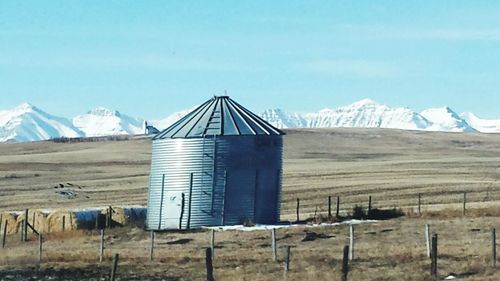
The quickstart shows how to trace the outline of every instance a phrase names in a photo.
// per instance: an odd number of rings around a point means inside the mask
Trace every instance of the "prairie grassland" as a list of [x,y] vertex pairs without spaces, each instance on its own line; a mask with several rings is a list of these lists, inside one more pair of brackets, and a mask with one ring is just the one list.
[[[460,208],[464,192],[468,192],[467,200],[483,206],[488,205],[497,206],[500,199],[500,135],[436,133],[391,130],[349,129],[337,129],[333,130],[290,130],[287,139],[283,201],[284,216],[292,214],[295,206],[295,197],[300,197],[304,212],[313,213],[316,207],[324,212],[328,195],[341,196],[341,203],[348,211],[356,204],[367,205],[369,195],[373,196],[374,207],[384,207],[415,208],[418,201],[418,193],[422,193],[422,202],[426,211],[436,208]],[[318,136],[311,139],[311,135]]]
[[[326,209],[327,196],[341,196],[341,208],[350,211],[355,204],[367,204],[368,196],[373,196],[374,207],[387,207],[414,208],[417,203],[417,194],[421,193],[424,210],[461,208],[462,192],[468,192],[467,199],[475,207],[500,206],[500,134],[472,134],[407,131],[380,129],[302,129],[288,131],[285,137],[282,203],[282,219],[290,219],[295,212],[295,198],[301,198],[301,211],[305,215]],[[0,144],[0,210],[21,210],[27,208],[70,208],[101,207],[109,205],[146,205],[146,199],[150,158],[150,139],[138,137],[124,141],[65,143],[42,142],[15,144]],[[56,194],[55,186],[68,183],[81,187],[72,189],[78,194],[75,199],[68,199]]]
[[[425,257],[424,226],[427,222],[439,235],[439,273],[442,277],[452,272],[468,280],[500,280],[499,272],[490,268],[491,251],[490,228],[500,226],[500,135],[439,133],[370,129],[287,130],[285,141],[282,204],[282,220],[295,219],[295,198],[301,198],[301,218],[311,217],[314,213],[325,214],[328,196],[341,196],[341,213],[350,212],[355,204],[367,206],[368,196],[373,196],[373,208],[402,208],[408,215],[403,218],[356,226],[356,259],[352,265],[351,280],[429,280],[429,260]],[[145,205],[150,161],[150,139],[140,137],[125,141],[96,142],[65,144],[45,142],[18,144],[0,144],[0,210],[21,210],[25,208],[80,208],[113,205]],[[54,276],[66,280],[99,280],[109,273],[110,258],[113,253],[120,253],[120,280],[200,280],[204,278],[204,249],[208,244],[208,231],[170,232],[158,234],[154,263],[148,261],[149,234],[141,229],[119,228],[106,233],[106,263],[96,266],[99,236],[94,232],[69,232],[61,234],[47,234],[43,264],[36,270],[37,249],[36,242],[20,243],[18,235],[9,237],[0,259],[2,278],[6,280],[24,280],[35,274],[38,278]],[[292,266],[287,280],[339,280],[342,248],[347,243],[348,231],[346,226],[312,228],[301,226],[278,231],[279,246],[292,245]],[[228,231],[217,234],[215,272],[216,280],[283,280],[283,264],[271,261],[269,231],[242,232]],[[74,199],[62,198],[54,187],[61,184],[78,194]],[[313,231],[327,238],[308,242],[301,241],[306,231]],[[461,213],[463,192],[467,192],[468,210],[464,218]],[[423,216],[416,215],[417,196],[422,193]]]
[[[98,266],[99,236],[95,231],[78,231],[47,235],[44,245],[43,265],[37,266],[38,250],[36,238],[27,243],[19,243],[17,235],[10,237],[0,259],[2,281],[8,275],[24,278],[38,274],[47,278],[54,274],[57,281],[64,272],[84,272],[77,276],[63,280],[96,280],[109,274],[112,255],[120,253],[119,280],[202,280],[205,276],[205,264],[204,250],[209,244],[209,230],[156,233],[156,246],[153,263],[149,261],[149,233],[138,228],[118,228],[106,232],[105,261]],[[350,280],[430,280],[430,261],[426,256],[424,225],[429,222],[432,232],[438,233],[439,248],[438,273],[441,279],[451,273],[466,280],[500,280],[500,270],[491,269],[491,227],[500,228],[500,217],[438,219],[408,218],[355,225],[355,259],[351,264]],[[273,262],[270,247],[271,239],[269,230],[247,232],[237,231],[217,232],[214,267],[216,280],[283,280],[283,245],[292,245],[291,270],[287,276],[288,280],[340,280],[342,249],[348,242],[348,225],[311,227],[300,226],[277,230],[279,262]],[[315,232],[320,238],[313,241],[302,242],[306,232]]]

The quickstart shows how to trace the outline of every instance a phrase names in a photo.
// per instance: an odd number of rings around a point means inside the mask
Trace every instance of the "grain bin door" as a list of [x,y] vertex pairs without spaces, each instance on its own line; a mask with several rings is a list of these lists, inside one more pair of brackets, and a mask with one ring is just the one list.
[[279,207],[279,191],[278,172],[271,170],[260,170],[258,173],[255,195],[255,223],[262,224],[274,224],[278,222],[277,220]]
[[163,208],[163,218],[159,218],[162,220],[162,229],[180,229],[180,221],[182,213],[183,202],[182,196],[182,192],[176,191],[168,191],[165,192]]
[[255,172],[248,170],[237,170],[228,172],[227,177],[227,184],[225,196],[225,202],[224,225],[232,225],[241,224],[246,220],[254,221],[254,206],[255,202],[254,198],[255,194]]

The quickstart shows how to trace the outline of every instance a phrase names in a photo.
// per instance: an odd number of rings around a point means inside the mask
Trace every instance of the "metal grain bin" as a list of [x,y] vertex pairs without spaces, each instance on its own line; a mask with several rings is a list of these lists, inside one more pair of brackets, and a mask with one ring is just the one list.
[[282,163],[283,132],[274,127],[226,96],[216,96],[205,103],[153,138],[151,170],[148,196],[147,227],[152,230],[169,229],[186,229],[207,226],[240,224],[247,220],[261,224],[271,224],[279,222]]

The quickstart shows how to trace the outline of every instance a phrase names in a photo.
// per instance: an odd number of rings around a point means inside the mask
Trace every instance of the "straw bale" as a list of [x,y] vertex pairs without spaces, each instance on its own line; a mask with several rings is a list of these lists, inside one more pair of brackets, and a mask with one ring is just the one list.
[[[112,209],[112,222],[111,222],[113,227],[116,226],[123,226],[127,224],[127,217],[125,213],[125,209],[121,207],[111,207]],[[107,217],[108,209],[109,208],[104,208],[106,209],[101,210],[101,214],[106,215]]]
[[[146,208],[128,208],[118,207],[114,206],[116,207],[112,207],[112,226],[123,226],[128,225],[143,226],[145,220]],[[104,208],[100,213],[107,216],[108,208]]]
[[63,229],[63,216],[64,218],[64,225],[65,223],[64,229],[65,231],[74,230],[78,229],[78,220],[74,212],[69,210],[63,209],[53,210],[48,216],[47,219],[47,232],[61,232]]
[[7,234],[16,234],[18,230],[17,229],[17,214],[8,212],[4,212],[0,213],[2,223],[1,226],[1,232],[3,233],[5,222],[7,222]]
[[[37,232],[41,233],[45,233],[47,230],[47,214],[39,210],[28,210],[28,222]],[[17,231],[21,231],[22,227],[22,224],[25,217],[25,213],[23,212],[22,214],[18,215],[16,219],[16,223]],[[31,232],[31,229],[28,229],[28,232]]]

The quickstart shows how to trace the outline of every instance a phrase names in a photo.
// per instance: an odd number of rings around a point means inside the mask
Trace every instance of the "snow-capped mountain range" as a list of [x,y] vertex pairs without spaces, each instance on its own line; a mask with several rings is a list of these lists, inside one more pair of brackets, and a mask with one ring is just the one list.
[[78,129],[67,119],[49,114],[27,103],[24,103],[11,110],[4,110],[0,111],[0,142],[13,141],[20,142],[42,140],[60,137],[78,137],[83,135],[83,132]]
[[273,125],[279,128],[329,128],[340,127],[351,128],[355,127],[368,128],[387,128],[409,130],[442,131],[445,132],[467,132],[500,133],[500,120],[494,120],[482,119],[469,112],[458,114],[448,107],[432,108],[425,110],[420,113],[406,107],[389,107],[368,99],[364,99],[355,103],[335,109],[325,109],[312,113],[288,113],[280,109],[268,110],[261,114],[263,118]]
[[[469,132],[500,133],[500,119],[496,120],[482,119],[469,112],[458,114],[448,107],[426,109],[419,113],[409,108],[403,107],[391,107],[366,99],[355,102],[355,103],[335,109],[324,109],[317,112],[307,113],[292,113],[279,109],[270,109],[263,112],[261,117],[278,128],[323,128],[346,127],[381,128],[453,132]],[[87,137],[112,135],[141,134],[145,132],[146,119],[128,116],[117,111],[100,107],[70,119],[54,116],[28,103],[24,103],[12,109],[0,111],[0,142],[19,142],[44,140],[61,137]],[[161,130],[167,127],[192,110],[184,110],[172,114],[163,119],[147,121],[148,125],[152,125]]]
[[85,114],[76,116],[72,120],[73,125],[84,133],[84,136],[92,137],[96,136],[113,135],[140,134],[144,132],[144,128],[145,120],[141,118],[136,118],[111,110],[101,107],[96,108],[96,109],[89,111]]

